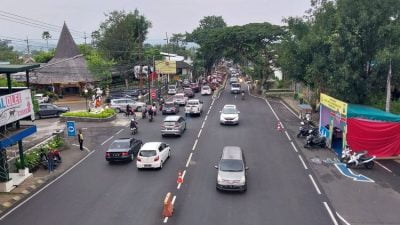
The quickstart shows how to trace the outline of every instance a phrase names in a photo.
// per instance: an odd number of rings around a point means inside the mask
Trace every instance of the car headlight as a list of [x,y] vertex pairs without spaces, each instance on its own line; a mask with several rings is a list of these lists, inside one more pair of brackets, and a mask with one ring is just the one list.
[[222,116],[220,116],[220,121],[225,121],[225,118]]
[[218,174],[217,179],[218,184],[220,184],[224,181]]
[[242,176],[242,177],[239,182],[241,185],[244,185],[246,180],[245,181],[245,176]]

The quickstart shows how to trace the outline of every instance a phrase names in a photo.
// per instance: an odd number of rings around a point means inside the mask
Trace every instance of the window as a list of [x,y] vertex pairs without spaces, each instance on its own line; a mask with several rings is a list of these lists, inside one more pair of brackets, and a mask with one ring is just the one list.
[[141,151],[140,151],[139,155],[143,157],[150,157],[158,155],[156,154],[158,153],[154,150],[143,150]]
[[220,160],[219,167],[221,171],[230,172],[238,172],[243,171],[244,165],[243,167],[243,162],[240,160],[226,159]]
[[46,105],[40,105],[40,107],[39,108],[44,110],[48,108],[47,107]]

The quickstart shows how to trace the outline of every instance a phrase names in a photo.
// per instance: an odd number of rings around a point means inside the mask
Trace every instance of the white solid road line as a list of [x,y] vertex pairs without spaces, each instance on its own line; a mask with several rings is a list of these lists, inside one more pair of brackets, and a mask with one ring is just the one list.
[[380,166],[384,169],[391,173],[393,173],[392,170],[391,170],[382,164],[378,162],[375,160],[375,163]]
[[292,141],[291,144],[293,148],[295,151],[295,152],[299,152],[298,151],[296,147]]
[[336,214],[341,221],[346,225],[352,225],[344,219],[337,211]]
[[333,223],[336,225],[339,225],[336,219],[329,206],[326,202],[323,202],[323,203],[331,218]]
[[299,116],[295,114],[297,113],[292,112],[294,111],[292,110],[282,101],[280,101],[283,106],[284,104],[285,108],[286,108],[296,117],[297,117]]
[[93,150],[87,155],[70,168],[64,172],[59,176],[36,192],[27,198],[27,199],[20,203],[2,216],[1,218],[0,216],[0,221],[2,220],[14,211],[21,207],[23,205],[37,195],[54,183],[64,176],[81,163],[96,151],[97,150]]
[[311,174],[309,174],[309,176],[318,194],[321,195],[321,194],[320,190],[315,181]]
[[101,145],[103,145],[113,138],[115,137],[113,136],[111,136],[111,137],[104,141]]
[[173,204],[171,205],[174,205],[176,198],[176,194],[173,198],[171,203]]
[[291,141],[291,139],[287,131],[285,131],[286,136],[288,137],[289,141]]
[[194,144],[192,148],[192,151],[194,151],[197,145],[198,141],[198,139],[196,139]]
[[168,218],[170,217],[165,217],[163,223],[167,223],[168,222]]
[[181,184],[180,182],[177,186],[177,190],[179,190],[181,186]]
[[202,130],[201,128],[198,134],[198,138],[199,138],[202,132]]
[[205,122],[208,118],[208,115],[207,114],[204,120]]
[[265,101],[271,110],[278,121],[280,121],[280,120],[276,113],[272,107],[267,99],[265,99]]
[[298,156],[302,163],[305,169],[307,170],[308,168],[305,163],[301,155],[298,155]]
[[120,129],[122,130],[120,130],[115,134],[119,134],[125,129]]
[[193,153],[190,153],[189,157],[186,164],[186,169],[188,167],[192,157]]
[[184,179],[186,172],[186,170],[184,170],[182,174],[182,181]]

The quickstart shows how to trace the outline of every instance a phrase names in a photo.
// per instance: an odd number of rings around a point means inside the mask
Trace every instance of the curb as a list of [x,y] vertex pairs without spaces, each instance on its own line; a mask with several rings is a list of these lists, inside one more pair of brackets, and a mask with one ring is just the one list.
[[98,118],[80,117],[62,116],[61,114],[60,119],[60,121],[63,122],[69,121],[82,122],[107,122],[112,121],[116,119],[116,114],[113,115],[113,116],[106,118]]

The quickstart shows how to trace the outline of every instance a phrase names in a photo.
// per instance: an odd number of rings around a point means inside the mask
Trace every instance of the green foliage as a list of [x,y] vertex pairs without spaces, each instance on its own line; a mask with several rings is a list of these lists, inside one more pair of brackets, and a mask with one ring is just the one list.
[[22,61],[18,59],[18,53],[14,51],[12,46],[9,46],[9,41],[0,39],[0,61],[10,62],[12,64],[20,64],[21,62]]
[[98,113],[83,111],[78,111],[63,113],[62,116],[72,117],[89,118],[108,118],[116,114],[115,110],[113,109],[106,109],[99,113]]
[[[14,80],[12,80],[12,87],[26,87],[26,86],[25,82],[18,82]],[[1,78],[0,76],[0,87],[8,87],[7,80],[6,78]]]
[[[57,136],[42,146],[34,149],[28,152],[24,152],[25,166],[31,171],[38,167],[40,163],[40,153],[43,152],[46,154],[52,149],[57,149],[61,148],[64,144],[64,140],[61,136]],[[15,165],[17,169],[23,169],[21,163],[20,158],[19,158],[15,161]]]
[[39,110],[39,104],[38,100],[34,97],[36,93],[35,91],[31,91],[31,96],[33,107],[33,109],[35,114],[36,116],[36,114]]
[[54,57],[55,53],[55,49],[53,49],[49,51],[39,51],[34,54],[33,57],[35,61],[35,62],[40,63],[46,63],[48,62]]

